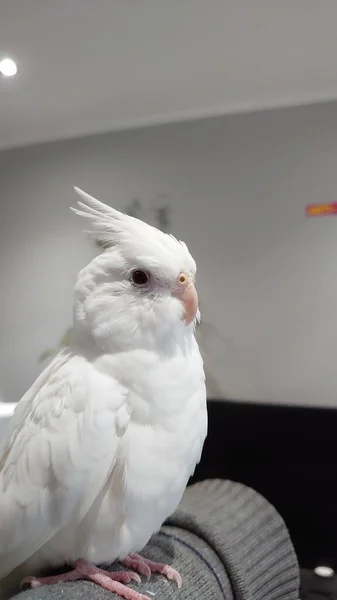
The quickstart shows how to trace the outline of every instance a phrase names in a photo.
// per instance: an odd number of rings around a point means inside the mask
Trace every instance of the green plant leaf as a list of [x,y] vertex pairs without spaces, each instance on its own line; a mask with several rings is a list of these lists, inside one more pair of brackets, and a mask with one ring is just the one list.
[[38,362],[41,363],[43,362],[52,356],[56,353],[56,350],[54,349],[47,349],[41,353],[38,359]]
[[69,327],[63,335],[59,343],[60,348],[61,347],[65,347],[69,346],[70,342],[71,327],[70,329]]

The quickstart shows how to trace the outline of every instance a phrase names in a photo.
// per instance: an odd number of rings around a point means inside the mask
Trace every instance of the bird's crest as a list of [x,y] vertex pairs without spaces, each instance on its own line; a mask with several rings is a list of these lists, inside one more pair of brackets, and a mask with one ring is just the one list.
[[77,203],[77,208],[70,208],[74,213],[89,220],[92,226],[92,229],[84,231],[93,238],[105,249],[108,249],[122,241],[133,242],[136,238],[138,244],[148,246],[149,238],[156,244],[157,248],[162,247],[167,251],[177,249],[177,245],[186,252],[189,252],[185,243],[177,240],[174,236],[167,234],[152,226],[134,217],[121,212],[103,203],[77,187],[73,188],[80,197]]
[[69,207],[73,212],[78,215],[89,220],[92,227],[90,230],[85,230],[85,232],[95,239],[103,248],[108,248],[119,242],[124,235],[140,234],[140,230],[145,227],[155,229],[145,223],[135,218],[125,214],[103,203],[85,192],[78,187],[74,187],[74,189],[81,199],[77,203],[77,208]]

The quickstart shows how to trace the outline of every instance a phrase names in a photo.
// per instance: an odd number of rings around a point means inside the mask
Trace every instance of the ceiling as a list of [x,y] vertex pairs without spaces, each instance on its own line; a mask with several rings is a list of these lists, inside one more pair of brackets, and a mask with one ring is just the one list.
[[0,148],[10,147],[116,129],[199,117],[327,100],[337,99],[337,0],[183,0],[52,0],[1,0],[0,17],[0,55],[10,55],[18,62],[19,74],[13,79],[0,79]]

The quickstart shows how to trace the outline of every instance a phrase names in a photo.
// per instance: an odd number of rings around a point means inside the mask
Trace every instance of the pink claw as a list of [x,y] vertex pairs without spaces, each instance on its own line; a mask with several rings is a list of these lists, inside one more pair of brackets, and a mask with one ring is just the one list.
[[156,573],[165,576],[168,580],[176,582],[178,588],[180,589],[182,586],[182,579],[179,573],[169,565],[162,563],[157,563],[144,558],[137,554],[132,554],[122,561],[124,565],[135,570],[149,578],[152,573]]
[[132,554],[125,558],[122,562],[123,565],[138,572],[143,575],[149,580],[149,579],[151,575],[151,570],[150,568],[142,558],[137,555]]
[[27,577],[21,582],[21,587],[28,585],[32,588],[36,588],[45,585],[50,585],[62,582],[62,583],[80,580],[89,580],[114,593],[125,600],[151,600],[146,596],[124,585],[133,580],[140,584],[141,579],[138,574],[130,571],[125,571],[109,572],[94,566],[83,560],[79,560],[74,563],[72,571],[58,575],[40,578],[31,577]]

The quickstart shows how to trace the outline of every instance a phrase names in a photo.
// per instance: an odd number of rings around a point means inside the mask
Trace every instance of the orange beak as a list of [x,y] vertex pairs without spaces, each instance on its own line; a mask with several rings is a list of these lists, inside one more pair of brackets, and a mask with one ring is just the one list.
[[198,297],[194,283],[193,278],[184,273],[180,273],[177,279],[177,283],[175,289],[172,293],[172,297],[173,296],[181,301],[183,305],[184,309],[184,315],[186,326],[193,322],[196,316],[198,308]]

